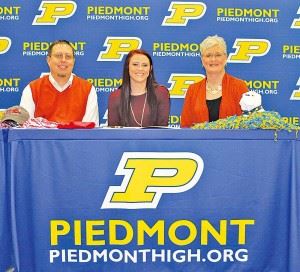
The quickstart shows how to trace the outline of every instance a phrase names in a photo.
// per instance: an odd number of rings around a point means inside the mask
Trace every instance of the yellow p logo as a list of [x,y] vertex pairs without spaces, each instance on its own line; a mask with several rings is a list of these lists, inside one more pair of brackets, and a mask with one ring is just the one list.
[[72,16],[75,12],[77,8],[77,6],[76,2],[72,1],[42,1],[39,7],[39,10],[42,11],[40,15],[36,15],[33,21],[32,25],[56,25],[59,19],[62,18],[68,18]]
[[235,40],[235,42],[232,48],[236,48],[236,51],[228,56],[228,58],[227,62],[232,63],[251,63],[253,57],[260,57],[266,55],[269,51],[271,47],[271,44],[269,40],[263,39],[239,39],[239,38]]
[[[291,25],[291,28],[295,28],[296,29],[300,28],[300,18],[295,18],[297,19],[294,19]],[[299,16],[300,12],[300,8],[299,6],[297,13]]]
[[300,100],[300,77],[299,77],[297,82],[297,86],[299,86],[299,88],[295,90],[294,89],[290,98],[290,100]]
[[189,190],[198,182],[203,171],[204,166],[202,158],[194,153],[178,152],[125,152],[122,157],[116,171],[116,175],[124,175],[121,186],[110,186],[102,205],[101,209],[108,208],[137,209],[152,208],[156,208],[161,197],[165,193],[180,193]]
[[0,54],[4,54],[5,53],[9,50],[11,45],[11,41],[10,38],[6,37],[0,37]]
[[200,2],[180,2],[172,1],[170,4],[168,11],[170,11],[171,15],[165,17],[163,21],[162,26],[186,26],[189,20],[192,20],[199,19],[204,16],[204,15],[206,11],[206,6],[204,3]]
[[140,49],[142,45],[142,41],[140,38],[136,37],[107,37],[104,44],[107,48],[106,51],[101,51],[97,59],[97,61],[121,61],[124,55],[128,54],[131,50]]
[[171,85],[169,89],[170,91],[170,97],[173,98],[184,98],[187,90],[189,86],[190,85],[194,83],[202,80],[205,76],[201,74],[186,74],[172,73],[169,78],[168,83],[172,84]]

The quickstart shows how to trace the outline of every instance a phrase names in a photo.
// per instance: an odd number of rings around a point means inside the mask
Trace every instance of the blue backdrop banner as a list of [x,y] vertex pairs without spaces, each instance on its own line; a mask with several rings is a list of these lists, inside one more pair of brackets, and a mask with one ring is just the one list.
[[200,61],[199,44],[206,36],[217,34],[224,37],[227,43],[228,55],[227,71],[237,77],[244,79],[250,89],[262,94],[264,109],[278,112],[293,124],[299,125],[300,76],[299,72],[300,44],[299,32],[300,26],[300,8],[299,1],[237,1],[233,0],[223,1],[169,1],[129,0],[125,2],[120,0],[110,1],[106,0],[68,1],[42,0],[36,1],[6,0],[0,2],[0,61],[2,69],[0,71],[0,109],[18,104],[24,88],[30,81],[49,71],[46,61],[47,51],[51,42],[57,39],[67,39],[72,43],[76,51],[75,73],[93,83],[97,91],[101,124],[106,124],[108,95],[121,84],[123,60],[129,50],[140,48],[147,50],[153,58],[155,73],[158,81],[169,89],[172,100],[169,126],[179,126],[181,109],[186,90],[189,85],[203,78],[204,70]]
[[141,129],[103,130],[88,131],[26,130],[11,130],[8,137],[11,153],[10,161],[12,205],[15,211],[12,215],[15,267],[17,271],[168,271],[260,271],[295,272],[300,267],[299,198],[299,141],[294,140],[294,135],[283,132],[275,142],[273,131],[226,131],[222,132],[183,130],[145,130]]

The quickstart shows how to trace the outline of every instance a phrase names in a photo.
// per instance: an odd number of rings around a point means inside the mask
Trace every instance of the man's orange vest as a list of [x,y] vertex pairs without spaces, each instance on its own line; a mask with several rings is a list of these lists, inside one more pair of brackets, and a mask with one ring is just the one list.
[[45,76],[30,83],[30,86],[32,93],[33,100],[35,104],[35,110],[34,117],[42,117],[50,121],[62,123],[68,123],[72,121],[82,121],[85,113],[88,98],[92,85],[87,81],[74,75],[72,83],[67,89],[62,92],[57,91],[54,87],[49,80],[49,76]]

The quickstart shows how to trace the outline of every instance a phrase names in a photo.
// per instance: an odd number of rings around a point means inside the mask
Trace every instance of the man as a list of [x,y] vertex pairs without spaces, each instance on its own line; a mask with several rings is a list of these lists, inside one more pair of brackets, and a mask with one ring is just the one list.
[[97,96],[95,88],[87,81],[79,77],[72,73],[75,61],[75,53],[73,48],[69,42],[65,40],[59,40],[52,43],[48,50],[47,62],[50,70],[50,74],[41,78],[35,80],[29,83],[25,88],[22,94],[20,105],[29,112],[30,118],[37,117],[42,117],[50,121],[61,123],[67,123],[75,121],[90,122],[94,122],[97,127],[99,124],[99,118]]

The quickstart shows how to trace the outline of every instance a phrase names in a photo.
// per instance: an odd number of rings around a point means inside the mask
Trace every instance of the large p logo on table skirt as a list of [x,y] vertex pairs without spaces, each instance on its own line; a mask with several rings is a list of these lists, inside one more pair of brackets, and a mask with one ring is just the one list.
[[204,166],[203,161],[199,155],[187,152],[124,152],[116,171],[116,175],[124,175],[121,186],[110,186],[102,205],[101,209],[110,208],[133,209],[156,208],[161,198],[164,193],[181,193],[190,189],[198,182],[203,171]]

